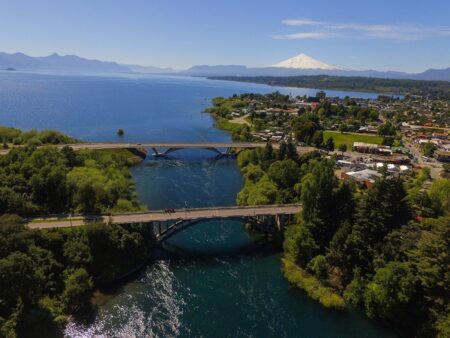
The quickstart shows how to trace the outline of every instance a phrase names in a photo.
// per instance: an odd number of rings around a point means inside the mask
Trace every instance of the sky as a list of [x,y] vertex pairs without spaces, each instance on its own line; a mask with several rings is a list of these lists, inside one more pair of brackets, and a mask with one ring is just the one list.
[[301,53],[306,54],[321,61],[348,69],[368,69],[419,72],[429,68],[450,68],[450,0],[379,0],[375,1],[351,0],[116,0],[0,0],[0,52],[21,52],[34,56],[42,56],[56,52],[63,55],[70,54],[128,64],[135,64],[183,69],[195,65],[239,64],[254,67],[268,66]]

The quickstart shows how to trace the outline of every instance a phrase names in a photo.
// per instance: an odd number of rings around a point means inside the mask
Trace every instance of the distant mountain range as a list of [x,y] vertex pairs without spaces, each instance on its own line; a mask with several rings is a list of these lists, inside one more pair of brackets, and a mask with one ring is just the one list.
[[444,69],[430,69],[421,73],[409,73],[393,71],[359,70],[351,70],[328,64],[312,58],[304,54],[300,54],[292,58],[280,62],[268,67],[252,68],[241,65],[225,65],[211,66],[205,65],[192,67],[187,70],[180,72],[181,74],[195,76],[206,76],[210,77],[221,76],[239,76],[243,77],[260,76],[289,76],[312,75],[349,76],[382,78],[395,79],[434,80],[450,81],[450,68]]
[[277,76],[318,75],[347,76],[372,77],[379,78],[429,80],[437,80],[450,81],[450,67],[445,69],[430,69],[420,73],[409,73],[392,71],[358,70],[345,69],[316,60],[304,54],[300,54],[292,58],[280,62],[268,67],[253,68],[241,65],[218,65],[214,66],[206,65],[194,66],[186,70],[177,71],[170,68],[161,68],[149,66],[128,65],[111,62],[88,59],[73,55],[67,55],[63,56],[55,53],[44,57],[33,57],[20,53],[9,54],[0,52],[0,70],[39,71],[59,71],[79,73],[135,73],[158,74],[174,74],[192,76]]
[[113,62],[88,59],[73,55],[60,55],[56,53],[42,57],[33,57],[20,53],[11,54],[0,52],[0,69],[13,69],[21,71],[59,71],[79,73],[166,73],[171,73],[176,72],[172,69],[166,68],[149,67],[134,65],[126,65]]

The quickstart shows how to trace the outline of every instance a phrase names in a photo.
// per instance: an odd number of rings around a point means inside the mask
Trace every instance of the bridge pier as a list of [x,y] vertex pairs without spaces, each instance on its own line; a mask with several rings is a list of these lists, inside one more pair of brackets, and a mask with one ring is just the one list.
[[277,228],[279,231],[283,231],[281,230],[285,228],[284,227],[286,222],[285,217],[285,215],[280,214],[276,214],[278,215],[275,215],[275,220]]
[[275,229],[280,232],[283,231],[287,223],[291,221],[290,215],[282,214],[277,214],[273,215],[266,215],[253,217],[249,217],[245,218],[246,222],[250,224],[252,228],[258,231],[266,233],[272,233]]

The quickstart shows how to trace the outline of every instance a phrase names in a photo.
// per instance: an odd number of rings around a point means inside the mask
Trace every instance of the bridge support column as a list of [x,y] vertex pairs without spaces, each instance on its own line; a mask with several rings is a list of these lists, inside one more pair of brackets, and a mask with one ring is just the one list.
[[282,231],[284,229],[286,222],[286,215],[281,214],[277,214],[275,217],[276,224],[279,231]]

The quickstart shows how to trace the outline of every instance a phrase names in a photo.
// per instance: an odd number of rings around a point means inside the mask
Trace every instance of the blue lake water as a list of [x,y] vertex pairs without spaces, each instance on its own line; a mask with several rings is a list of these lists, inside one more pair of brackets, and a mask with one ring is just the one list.
[[[100,309],[96,320],[88,325],[69,325],[65,335],[72,337],[392,337],[392,333],[366,318],[360,311],[335,312],[327,310],[309,298],[300,290],[290,287],[282,275],[279,254],[268,249],[255,250],[252,245],[256,240],[243,230],[241,221],[217,221],[200,224],[170,239],[170,245],[183,255],[183,259],[161,260],[147,267],[139,276],[116,291]],[[25,129],[57,129],[84,140],[177,141],[229,141],[228,134],[216,129],[210,116],[201,112],[213,97],[250,92],[268,93],[277,90],[295,95],[315,95],[316,89],[275,88],[262,85],[208,80],[200,78],[141,76],[73,76],[47,75],[0,72],[0,124]],[[242,185],[242,179],[234,160],[213,161],[211,153],[200,151],[179,151],[174,161],[148,159],[132,169],[140,201],[153,209],[170,207],[232,205]],[[329,96],[375,97],[376,94],[326,91]],[[125,136],[121,138],[116,135],[117,128],[125,129]]]

